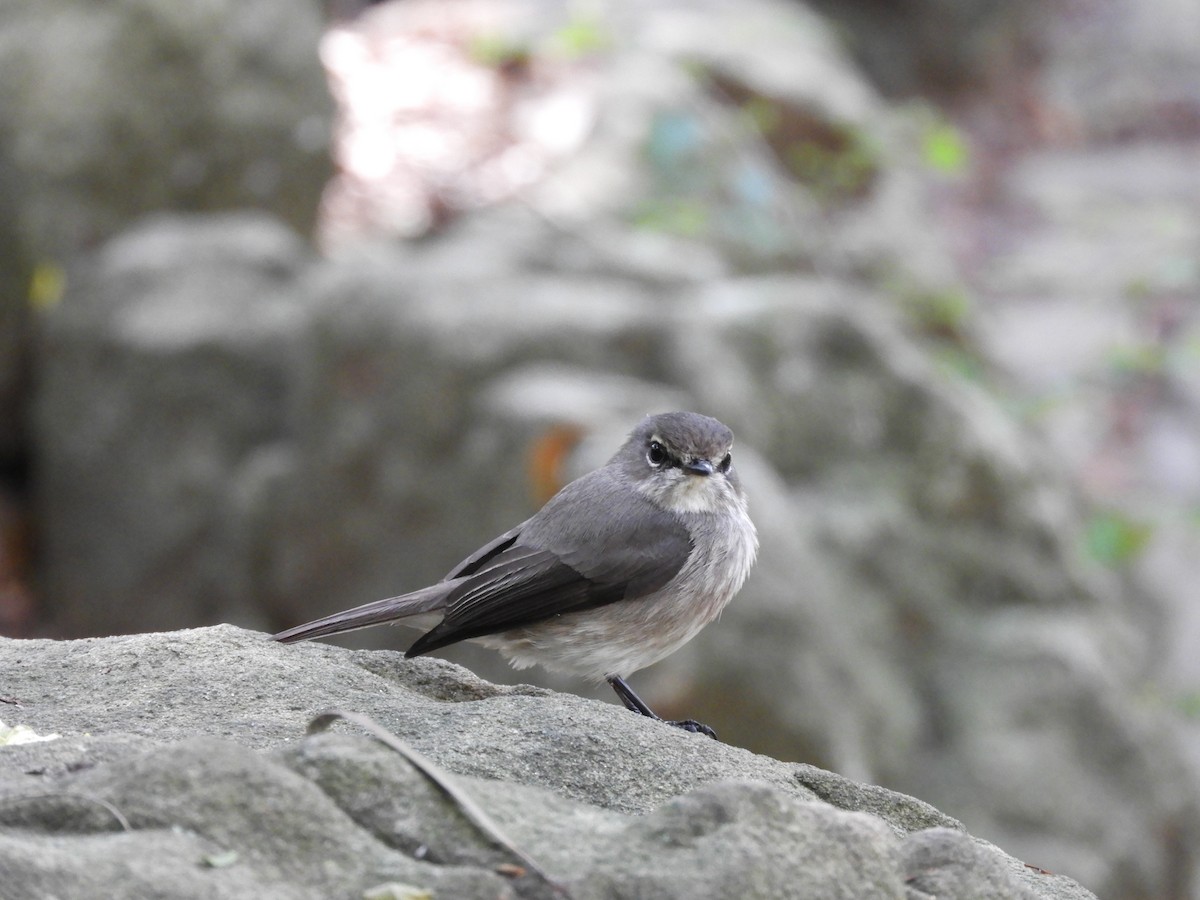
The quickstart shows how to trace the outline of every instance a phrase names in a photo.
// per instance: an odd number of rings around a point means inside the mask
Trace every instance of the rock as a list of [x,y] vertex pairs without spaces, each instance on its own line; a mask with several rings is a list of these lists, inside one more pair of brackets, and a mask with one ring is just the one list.
[[[539,505],[528,475],[530,442],[545,426],[611,422],[612,405],[579,408],[567,419],[506,414],[487,400],[527,366],[564,366],[602,378],[624,372],[624,380],[606,393],[613,398],[650,369],[663,320],[650,288],[636,282],[571,273],[526,271],[507,265],[499,272],[448,271],[439,252],[414,258],[400,252],[346,255],[321,267],[305,286],[312,308],[306,354],[297,371],[297,473],[281,499],[265,573],[271,602],[282,618],[318,614],[331,594],[348,590],[365,599],[395,590],[398,573],[420,585],[438,579],[466,553],[530,515]],[[462,246],[468,260],[481,257]],[[395,642],[395,634],[370,638]]]
[[907,0],[883,5],[863,0],[844,2],[815,0],[813,6],[836,22],[849,51],[882,92],[891,96],[930,95],[951,98],[980,87],[998,88],[1004,80],[1019,80],[1047,44],[1045,33],[1048,16],[1039,3],[986,1],[950,2],[943,0]]
[[36,498],[47,595],[53,597],[58,626],[67,634],[115,633],[209,616],[235,616],[255,590],[264,535],[259,516],[290,448],[292,374],[307,315],[293,282],[309,262],[301,240],[276,222],[255,214],[229,214],[185,224],[175,219],[153,219],[109,244],[90,263],[73,272],[67,297],[40,319],[34,437],[39,448]]
[[[905,841],[902,849],[906,871],[911,873],[906,880],[910,898],[969,897],[985,900],[1011,896],[1011,874],[1003,860],[990,853],[962,832],[944,828],[929,828],[911,835]],[[1077,892],[1064,884],[1064,896],[1087,896],[1080,887]]]
[[87,890],[118,898],[363,896],[368,891],[426,890],[458,897],[549,897],[549,888],[478,832],[406,759],[352,729],[301,738],[311,714],[333,703],[366,714],[451,772],[458,785],[572,897],[651,896],[893,897],[919,900],[952,885],[963,896],[1015,898],[1092,896],[1066,878],[1034,872],[990,845],[970,838],[957,823],[916,800],[805,767],[798,768],[637,717],[620,707],[534,689],[493,686],[448,663],[314,645],[282,646],[252,632],[222,628],[66,642],[0,640],[0,666],[8,675],[4,689],[19,701],[5,716],[58,739],[0,749],[0,870],[27,895],[75,895]]
[[[677,654],[665,683],[671,715],[676,708],[775,757],[801,759],[917,794],[960,816],[977,832],[1049,866],[1120,897],[1143,883],[1151,893],[1167,892],[1175,871],[1191,871],[1195,861],[1185,842],[1141,843],[1148,835],[1195,830],[1200,820],[1190,776],[1167,723],[1137,699],[1154,660],[1160,610],[1153,595],[1080,556],[1084,507],[1038,439],[969,382],[940,377],[925,354],[880,307],[848,299],[837,285],[782,279],[747,279],[699,290],[686,308],[715,329],[682,329],[675,350],[679,383],[692,383],[716,367],[724,374],[709,407],[777,466],[744,473],[763,541],[757,571],[722,619]],[[993,781],[994,770],[1018,759],[1030,767],[1020,779]],[[1089,804],[1077,798],[1100,795],[1123,798]],[[1098,854],[1092,836],[1100,833],[1108,850]]]
[[316,50],[321,22],[316,4],[218,2],[187,10],[159,0],[144,0],[103,7],[67,0],[8,6],[0,15],[0,131],[13,136],[11,162],[19,173],[19,222],[37,259],[63,259],[112,235],[145,213],[162,210],[224,210],[247,207],[273,211],[304,234],[312,229],[320,195],[329,172],[328,137],[332,106]]
[[27,424],[30,365],[29,338],[32,301],[30,287],[34,263],[25,237],[18,227],[18,209],[15,199],[19,176],[9,159],[11,142],[0,125],[0,424],[0,472],[16,467],[27,454]]
[[[658,405],[702,408],[730,422],[764,547],[754,576],[723,618],[663,665],[636,679],[652,705],[670,717],[697,716],[738,744],[916,792],[966,817],[974,831],[1093,884],[1160,883],[1172,869],[1192,866],[1184,846],[1153,837],[1194,828],[1196,796],[1160,721],[1137,700],[1152,655],[1151,630],[1131,588],[1074,555],[1080,520],[1075,495],[1027,435],[978,386],[945,378],[880,296],[850,282],[799,276],[729,278],[707,286],[657,284],[575,268],[526,270],[519,249],[544,222],[511,206],[484,215],[427,250],[375,248],[324,262],[312,260],[285,233],[258,220],[158,223],[114,245],[48,320],[42,423],[48,570],[62,621],[77,631],[137,630],[145,623],[293,622],[428,584],[473,548],[536,510],[546,488],[538,453],[547,439],[567,442],[549,484],[602,462],[635,418]],[[180,306],[213,318],[209,331],[176,329],[178,360],[212,373],[188,390],[186,420],[168,400],[154,350],[126,320],[170,321]],[[469,647],[450,654],[496,680],[514,678],[495,654]],[[356,645],[404,648],[412,634],[380,627],[349,636]],[[115,429],[104,412],[126,405],[129,421],[189,424],[178,437],[164,426]],[[97,367],[106,343],[87,351],[90,340],[112,334],[124,366]],[[523,237],[516,247],[495,240],[507,228]],[[263,317],[247,339],[246,309]],[[220,452],[198,458],[200,436]],[[201,337],[222,334],[220,356]],[[1112,760],[1091,750],[1125,746]],[[1120,798],[1084,806],[1072,797]],[[220,374],[246,371],[235,387]]]
[[[1137,584],[1080,558],[1081,515],[1071,481],[993,395],[953,366],[972,346],[930,348],[895,307],[896,293],[935,291],[954,276],[924,201],[914,139],[844,59],[821,20],[786,3],[625,5],[594,26],[610,41],[589,63],[596,127],[582,146],[514,201],[449,220],[419,243],[359,247],[319,260],[275,220],[179,217],[127,231],[70,275],[67,297],[40,320],[36,469],[46,596],[70,635],[231,621],[261,627],[279,626],[426,584],[481,542],[529,515],[557,483],[605,458],[636,416],[662,406],[701,408],[730,422],[763,540],[762,559],[749,585],[719,623],[636,685],[661,712],[709,719],[729,741],[918,794],[965,821],[971,831],[1113,896],[1164,894],[1195,877],[1196,788],[1146,697],[1159,653],[1157,602]],[[450,736],[438,759],[481,779],[523,772],[538,786],[621,815],[648,814],[718,773],[694,757],[675,757],[651,780],[671,790],[644,797],[646,770],[623,762],[579,785],[563,766],[591,740],[576,727],[491,736],[485,770],[477,723],[446,718],[433,733]],[[971,855],[935,836],[910,847],[912,858],[945,860],[924,888],[952,886]],[[344,684],[364,704],[384,679],[422,670],[371,657],[378,674]],[[503,708],[541,702],[542,695],[478,686],[480,702]],[[105,732],[86,747],[94,761],[119,760],[133,739]],[[411,635],[375,628],[347,640],[402,649]],[[493,654],[469,658],[489,677],[512,679]],[[1052,164],[1028,182],[1038,190],[1065,185]],[[738,777],[785,784],[740,756]],[[877,811],[887,793],[845,801],[848,811]],[[770,36],[770,56],[750,52],[740,35]],[[400,867],[379,882],[422,887]],[[535,36],[562,23],[533,16]],[[741,822],[726,798],[704,798]],[[263,726],[246,716],[241,741]],[[1052,252],[1043,271],[1067,272]],[[455,697],[475,691],[460,675]],[[257,671],[233,668],[249,686]]]
[[1099,8],[1084,6],[1067,10],[1048,26],[1049,41],[1054,48],[1039,82],[1042,98],[1070,129],[1071,136],[1108,141],[1152,137],[1174,142],[1183,137],[1195,140],[1200,122],[1200,11],[1188,0],[1118,0]]
[[[519,192],[520,203],[538,214],[534,223],[500,235],[501,243],[517,246],[527,266],[602,274],[625,273],[645,283],[700,282],[734,272],[795,269],[848,273],[894,283],[947,284],[955,277],[938,228],[911,228],[913,220],[926,220],[928,194],[911,117],[888,109],[843,53],[829,24],[804,7],[784,0],[755,0],[751,3],[609,2],[585,17],[543,0],[496,4],[484,33],[489,41],[509,41],[529,55],[518,72],[496,89],[531,116],[552,89],[568,98],[571,115],[552,116],[559,132],[581,117],[589,123],[585,139]],[[374,30],[419,42],[426,30],[446,27],[438,3],[381,5],[360,25],[365,55],[386,44],[386,37],[369,37]],[[437,201],[441,181],[403,188],[389,217],[386,196],[368,181],[357,184],[358,193],[375,192],[375,226],[380,233],[404,233],[414,190],[425,190]],[[585,30],[596,38],[594,46],[563,60],[562,35]],[[435,256],[460,246],[453,227],[436,228]],[[468,193],[477,164],[449,177],[467,182],[460,192]],[[538,167],[552,149],[526,148]],[[512,109],[487,107],[480,116],[510,116]],[[472,76],[488,85],[495,73],[480,70]],[[497,248],[484,246],[480,260],[493,261]],[[477,131],[480,122],[469,119],[458,130]],[[397,166],[421,168],[401,154]],[[479,265],[459,253],[458,265]],[[520,120],[508,122],[511,131],[522,131]]]

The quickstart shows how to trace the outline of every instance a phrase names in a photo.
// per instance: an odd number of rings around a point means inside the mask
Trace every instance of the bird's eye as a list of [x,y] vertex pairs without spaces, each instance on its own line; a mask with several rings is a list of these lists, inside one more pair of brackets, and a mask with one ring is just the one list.
[[731,467],[732,463],[732,458],[730,453],[727,453],[721,461],[718,466],[719,471],[723,473],[727,473]]
[[666,463],[669,457],[666,449],[664,445],[657,441],[652,441],[649,446],[647,453],[647,460],[652,466],[659,467]]

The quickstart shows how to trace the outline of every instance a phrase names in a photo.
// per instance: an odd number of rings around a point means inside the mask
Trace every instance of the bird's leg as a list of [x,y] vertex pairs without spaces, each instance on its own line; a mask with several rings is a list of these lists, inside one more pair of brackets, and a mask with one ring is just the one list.
[[716,732],[710,727],[692,720],[671,721],[663,719],[651,710],[647,704],[638,696],[622,677],[615,675],[608,675],[607,680],[627,709],[657,721],[664,721],[668,724],[693,733],[700,733],[716,739]]
[[661,720],[632,689],[622,677],[610,674],[606,679],[628,710],[637,712],[644,716],[657,720]]

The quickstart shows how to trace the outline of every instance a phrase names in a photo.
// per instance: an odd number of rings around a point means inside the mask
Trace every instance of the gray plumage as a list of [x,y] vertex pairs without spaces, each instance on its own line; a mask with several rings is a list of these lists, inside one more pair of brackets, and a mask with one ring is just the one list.
[[715,418],[679,411],[645,418],[606,465],[565,486],[534,516],[485,545],[454,567],[441,582],[402,596],[374,602],[278,633],[274,639],[287,642],[334,634],[378,624],[441,613],[441,620],[413,643],[405,655],[416,656],[462,640],[472,640],[497,649],[518,669],[537,664],[553,670],[623,683],[620,678],[666,657],[714,619],[740,588],[756,559],[757,537],[731,457],[733,433]]

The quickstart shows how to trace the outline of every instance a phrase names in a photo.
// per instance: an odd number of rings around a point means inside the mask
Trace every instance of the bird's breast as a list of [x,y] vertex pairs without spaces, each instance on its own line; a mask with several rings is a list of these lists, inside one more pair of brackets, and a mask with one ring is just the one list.
[[661,589],[645,596],[620,600],[597,608],[564,614],[527,627],[480,639],[481,642],[501,650],[518,669],[537,663],[547,668],[597,679],[613,674],[625,676],[665,658],[696,635],[706,625],[717,617],[743,584],[753,564],[758,546],[756,531],[741,505],[734,514],[685,517],[693,543],[692,551],[677,575]]

